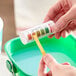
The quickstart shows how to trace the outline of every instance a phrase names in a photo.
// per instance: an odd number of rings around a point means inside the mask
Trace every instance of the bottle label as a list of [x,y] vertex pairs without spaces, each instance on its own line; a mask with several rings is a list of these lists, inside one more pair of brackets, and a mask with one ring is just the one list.
[[[51,28],[54,24],[54,22],[53,21],[49,21],[49,22],[44,23],[40,25],[35,26],[29,29],[22,32],[20,33],[24,35],[24,36],[21,35],[20,37],[22,41],[22,42],[25,41],[24,43],[26,43],[33,39],[32,35],[37,34],[38,37],[40,37],[47,34],[52,32],[52,28]],[[22,38],[23,36],[24,38]],[[25,38],[26,40],[24,40]]]

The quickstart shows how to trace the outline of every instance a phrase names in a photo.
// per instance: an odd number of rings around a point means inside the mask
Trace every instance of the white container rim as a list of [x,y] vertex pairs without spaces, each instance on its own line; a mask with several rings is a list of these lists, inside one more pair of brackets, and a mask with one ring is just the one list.
[[0,33],[3,28],[3,21],[1,17],[0,18]]

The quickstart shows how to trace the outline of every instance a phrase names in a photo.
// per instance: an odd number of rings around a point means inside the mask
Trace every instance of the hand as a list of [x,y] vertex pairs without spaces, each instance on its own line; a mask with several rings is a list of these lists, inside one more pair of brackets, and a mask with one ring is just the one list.
[[[76,76],[76,68],[75,68],[71,66],[67,63],[62,64],[64,65],[57,63],[57,62],[51,55],[47,54],[41,59],[38,72],[38,76]],[[46,64],[50,70],[48,73],[44,73],[45,67]]]
[[58,32],[54,34],[49,36],[49,38],[53,37],[55,34],[55,36],[58,40],[61,36],[65,38],[66,37],[66,33],[70,33],[72,31],[76,30],[76,0],[59,0],[56,4],[51,7],[49,11],[44,20],[44,22],[46,22],[50,20],[53,20],[56,24],[53,28],[52,26],[52,30]]

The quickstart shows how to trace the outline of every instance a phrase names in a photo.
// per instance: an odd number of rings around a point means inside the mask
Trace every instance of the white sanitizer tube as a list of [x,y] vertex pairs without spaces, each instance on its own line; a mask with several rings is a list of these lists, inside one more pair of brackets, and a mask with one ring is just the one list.
[[26,30],[21,32],[19,35],[21,40],[23,44],[26,44],[32,40],[33,40],[32,35],[36,33],[38,37],[40,37],[50,33],[54,33],[52,32],[52,28],[50,28],[56,24],[52,21],[49,21],[40,25],[35,26]]

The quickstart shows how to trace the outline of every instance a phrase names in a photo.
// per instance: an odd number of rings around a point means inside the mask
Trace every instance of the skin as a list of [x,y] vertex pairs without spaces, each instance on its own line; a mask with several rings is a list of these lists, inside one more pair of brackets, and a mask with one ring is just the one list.
[[58,2],[50,8],[44,20],[44,22],[46,22],[50,20],[53,20],[55,23],[56,24],[52,27],[52,31],[57,33],[54,34],[49,36],[49,38],[52,38],[55,34],[55,36],[58,40],[61,36],[64,38],[68,35],[65,34],[68,34],[72,31],[76,30],[76,0],[58,0]]
[[[55,36],[58,40],[61,36],[64,38],[66,37],[66,33],[68,33],[68,34],[72,31],[76,30],[76,0],[59,0],[57,3],[50,8],[44,20],[44,22],[46,22],[50,20],[52,20],[56,23],[55,24],[52,28],[52,31],[56,33],[51,35],[48,37],[51,38],[55,35]],[[59,64],[51,55],[47,54],[44,56],[43,56],[40,62],[38,72],[38,76],[76,76],[76,68],[72,66],[71,66],[67,63]],[[46,66],[51,70],[47,73],[44,72],[46,67],[44,66]]]
[[[39,65],[38,76],[76,76],[76,68],[69,65],[71,64],[67,63],[59,64],[51,55],[47,54],[43,57],[42,58]],[[44,73],[45,69],[45,65],[47,65],[50,70],[48,73]]]

